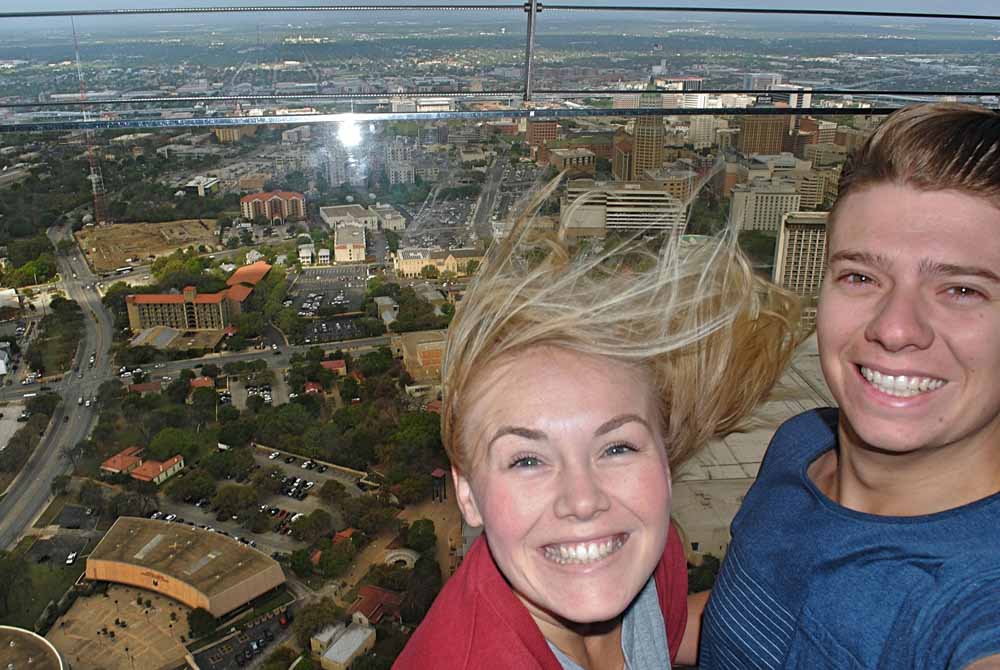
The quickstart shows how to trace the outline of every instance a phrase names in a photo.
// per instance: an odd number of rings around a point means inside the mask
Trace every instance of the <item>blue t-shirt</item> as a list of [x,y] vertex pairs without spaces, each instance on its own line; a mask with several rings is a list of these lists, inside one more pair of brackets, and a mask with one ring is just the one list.
[[774,436],[757,477],[732,524],[732,541],[704,615],[699,664],[702,670],[759,668],[921,670],[949,670],[963,668],[982,657],[1000,653],[1000,493],[952,510],[917,517],[886,517],[852,511],[837,504],[821,493],[807,475],[807,468],[817,457],[836,446],[838,411],[827,409],[807,412],[787,421]]

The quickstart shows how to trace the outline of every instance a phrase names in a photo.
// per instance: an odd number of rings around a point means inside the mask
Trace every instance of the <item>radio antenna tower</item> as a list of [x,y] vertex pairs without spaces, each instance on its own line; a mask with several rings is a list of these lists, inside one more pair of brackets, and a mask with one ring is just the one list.
[[[89,179],[92,185],[93,203],[93,213],[95,226],[111,222],[107,220],[104,200],[105,190],[102,174],[95,150],[95,132],[88,127],[84,132],[87,150],[86,154],[89,167]],[[79,46],[74,18],[70,16],[75,52],[76,66],[80,89],[80,97],[82,104],[87,102],[86,88],[81,64]],[[84,104],[82,108],[84,122],[90,121],[91,117],[88,105]]]

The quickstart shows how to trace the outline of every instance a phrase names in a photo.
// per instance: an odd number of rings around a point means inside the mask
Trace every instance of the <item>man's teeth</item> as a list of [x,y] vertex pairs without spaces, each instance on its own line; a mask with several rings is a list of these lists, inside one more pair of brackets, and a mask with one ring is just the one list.
[[947,382],[943,380],[925,377],[910,377],[903,375],[886,375],[862,366],[861,371],[863,376],[880,391],[889,395],[900,397],[911,397],[926,392],[935,390],[944,386]]
[[624,536],[616,536],[611,539],[603,542],[551,545],[544,546],[544,553],[547,558],[561,565],[570,564],[583,564],[596,562],[602,560],[624,546]]

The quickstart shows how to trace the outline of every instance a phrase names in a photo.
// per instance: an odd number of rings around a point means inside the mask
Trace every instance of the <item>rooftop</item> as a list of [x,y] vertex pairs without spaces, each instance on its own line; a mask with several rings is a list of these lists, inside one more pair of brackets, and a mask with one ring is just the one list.
[[183,524],[133,517],[119,517],[90,555],[87,562],[94,560],[119,562],[157,571],[189,585],[209,597],[219,594],[267,569],[280,568],[276,562],[264,554],[223,535]]
[[60,670],[64,667],[58,653],[51,643],[33,632],[24,629],[0,625],[0,667],[20,669],[29,667],[33,670]]
[[338,664],[347,664],[358,650],[374,633],[374,628],[356,623],[351,623],[335,640],[322,656]]
[[131,472],[131,476],[135,479],[145,481],[153,481],[157,476],[173,467],[178,463],[182,463],[183,459],[181,455],[177,455],[163,462],[152,460],[146,460]]
[[142,450],[139,446],[128,447],[104,461],[101,465],[101,469],[116,473],[121,472],[127,472],[130,468],[142,462],[139,456]]
[[271,269],[271,265],[264,261],[260,260],[252,264],[243,266],[237,269],[227,280],[227,284],[231,287],[240,284],[247,284],[255,286],[258,283],[266,276]]
[[284,191],[271,191],[247,195],[241,198],[241,203],[246,202],[251,202],[259,200],[269,200],[273,198],[278,198],[286,200],[291,199],[304,199],[303,193]]

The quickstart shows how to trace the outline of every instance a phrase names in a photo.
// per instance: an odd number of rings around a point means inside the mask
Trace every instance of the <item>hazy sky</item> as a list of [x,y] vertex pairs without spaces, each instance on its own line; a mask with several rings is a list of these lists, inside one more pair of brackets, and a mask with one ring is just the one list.
[[[614,0],[551,0],[548,4],[586,4],[609,5],[621,4],[659,6],[706,6],[789,9],[820,9],[962,13],[997,16],[1000,12],[996,0],[746,0],[625,0],[621,3]],[[132,0],[35,0],[28,5],[10,0],[0,0],[0,7],[3,11],[131,8],[145,4],[151,7],[188,7],[241,6],[247,4],[246,0],[145,0],[140,4]],[[347,0],[262,0],[258,5],[301,5],[350,4]],[[520,0],[456,0],[456,4],[519,5]],[[383,3],[376,0],[359,0],[365,4],[444,4],[437,0],[395,0]]]

